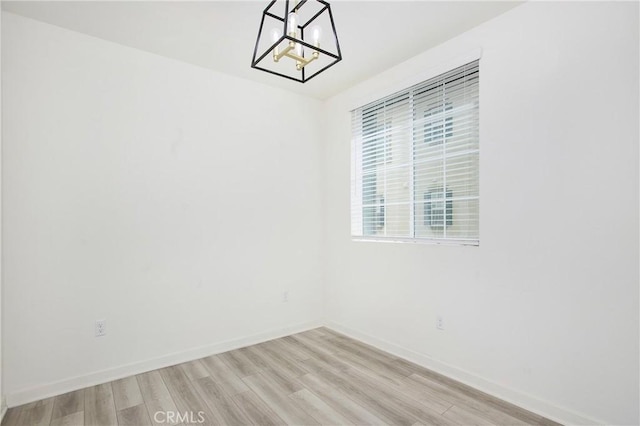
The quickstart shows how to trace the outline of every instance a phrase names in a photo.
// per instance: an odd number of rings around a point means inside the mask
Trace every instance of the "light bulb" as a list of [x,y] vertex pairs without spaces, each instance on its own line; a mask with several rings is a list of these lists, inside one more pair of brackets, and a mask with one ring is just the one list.
[[304,52],[303,47],[300,43],[296,43],[295,49],[298,56],[303,57],[304,57]]
[[[277,28],[273,28],[271,31],[271,35],[273,43],[277,43],[281,36],[281,31]],[[278,45],[276,45],[273,50],[273,58],[275,62],[278,62],[280,58],[279,57],[279,49]]]
[[321,38],[322,36],[322,29],[320,26],[316,25],[317,26],[312,27],[312,36],[313,44],[317,47],[319,47]]
[[273,28],[271,31],[272,42],[276,42],[280,39],[281,35],[281,33],[279,29],[277,28]]
[[287,26],[289,34],[296,38],[297,35],[297,31],[299,22],[299,18],[297,13],[295,12],[290,12],[288,16],[288,22]]

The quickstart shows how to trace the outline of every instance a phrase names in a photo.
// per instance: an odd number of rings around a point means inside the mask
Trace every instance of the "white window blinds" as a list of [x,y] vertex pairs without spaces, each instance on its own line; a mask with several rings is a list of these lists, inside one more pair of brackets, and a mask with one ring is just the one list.
[[352,222],[352,235],[359,239],[415,239],[478,245],[479,239],[479,101],[478,97],[479,75],[478,60],[437,77],[352,111],[352,172],[351,176]]

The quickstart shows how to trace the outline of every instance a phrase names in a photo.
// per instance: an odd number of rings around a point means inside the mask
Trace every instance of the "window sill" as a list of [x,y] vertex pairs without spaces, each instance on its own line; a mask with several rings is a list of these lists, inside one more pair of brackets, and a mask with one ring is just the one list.
[[364,242],[387,243],[401,243],[418,244],[435,245],[458,246],[464,246],[479,247],[479,240],[459,240],[451,239],[443,240],[420,238],[387,237],[372,237],[352,236],[351,239],[354,242]]

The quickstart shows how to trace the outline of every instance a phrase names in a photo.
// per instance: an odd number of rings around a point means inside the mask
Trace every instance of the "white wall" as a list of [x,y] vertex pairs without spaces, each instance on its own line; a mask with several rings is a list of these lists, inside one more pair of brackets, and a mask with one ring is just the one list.
[[[5,13],[3,17],[3,119],[2,198],[4,209],[4,378],[10,405],[98,382],[272,337],[317,324],[321,316],[321,202],[319,124],[315,119],[322,111],[318,101]],[[94,338],[94,319],[107,319],[107,337]],[[284,292],[289,291],[289,303],[282,302]]]
[[[326,161],[327,317],[333,326],[555,418],[570,422],[600,421],[611,424],[639,424],[638,188],[638,3],[543,3],[527,3],[327,101]],[[480,175],[480,247],[352,242],[350,238],[350,108],[415,82],[421,76],[481,47],[482,51],[480,83]],[[435,315],[443,314],[446,331],[435,330]]]

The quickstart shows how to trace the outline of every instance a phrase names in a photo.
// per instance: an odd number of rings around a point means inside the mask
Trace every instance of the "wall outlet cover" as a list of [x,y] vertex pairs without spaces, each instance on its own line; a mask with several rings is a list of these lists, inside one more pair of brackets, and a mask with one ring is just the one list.
[[96,320],[95,323],[95,336],[98,337],[104,336],[106,333],[106,322],[105,318],[100,320]]

